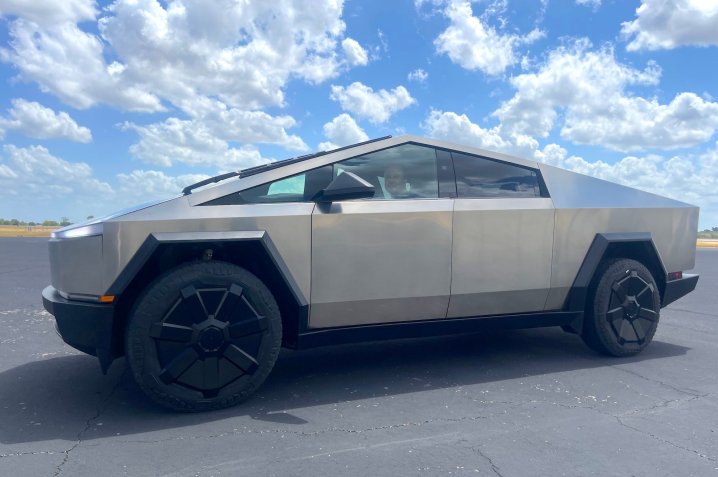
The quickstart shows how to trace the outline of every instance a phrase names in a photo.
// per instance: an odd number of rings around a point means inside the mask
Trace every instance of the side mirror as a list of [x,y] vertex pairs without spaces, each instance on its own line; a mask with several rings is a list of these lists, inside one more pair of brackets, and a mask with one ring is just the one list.
[[355,174],[350,172],[344,171],[337,176],[328,186],[316,195],[315,202],[330,202],[355,199],[368,198],[373,197],[375,192],[374,186]]

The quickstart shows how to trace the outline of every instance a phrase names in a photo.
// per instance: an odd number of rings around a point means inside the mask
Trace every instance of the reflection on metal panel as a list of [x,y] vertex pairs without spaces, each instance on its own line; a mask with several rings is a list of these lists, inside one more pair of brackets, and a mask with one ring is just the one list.
[[540,169],[556,207],[556,223],[553,260],[552,289],[546,305],[549,310],[561,308],[596,233],[629,232],[649,232],[667,271],[690,270],[694,265],[695,249],[698,221],[698,208],[685,203],[584,175],[541,164]]
[[550,284],[554,213],[551,199],[537,198],[507,199],[456,199],[453,225],[452,292],[448,316],[453,317],[526,312],[543,310]]
[[206,207],[189,207],[186,202],[173,201],[124,217],[122,221],[105,223],[105,229],[109,228],[114,233],[106,233],[105,250],[105,259],[108,266],[103,277],[103,283],[105,290],[112,284],[150,233],[169,232],[210,232],[260,230],[265,231],[280,254],[290,274],[298,286],[305,299],[309,298],[310,290],[311,212],[315,203],[260,204],[244,205],[226,205]]
[[450,290],[452,199],[418,199],[387,201],[346,201],[316,207],[312,219],[312,285],[310,327],[323,327],[394,321],[429,319],[445,317]]
[[675,208],[595,208],[557,209],[554,248],[552,285],[553,290],[546,306],[554,310],[563,306],[564,301],[596,233],[627,232],[649,232],[667,271],[684,271],[694,268],[695,247],[698,224],[698,209],[694,207],[679,207]]
[[544,180],[557,209],[562,208],[612,208],[695,207],[688,204],[671,199],[603,180],[543,164],[539,165]]
[[[313,303],[311,308],[310,328],[371,324],[444,318],[446,314],[448,295],[435,296],[366,300],[343,302]],[[360,319],[361,323],[356,322]]]
[[90,236],[67,239],[51,239],[49,243],[51,278],[51,284],[60,291],[74,294],[101,295],[103,291],[102,286],[102,270],[103,236]]

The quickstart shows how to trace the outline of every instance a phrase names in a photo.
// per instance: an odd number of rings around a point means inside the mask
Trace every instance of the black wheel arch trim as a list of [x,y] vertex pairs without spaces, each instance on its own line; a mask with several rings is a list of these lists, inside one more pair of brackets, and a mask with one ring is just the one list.
[[[567,311],[584,311],[585,309],[588,292],[597,270],[600,264],[609,253],[610,247],[620,244],[641,244],[652,263],[643,263],[658,276],[654,277],[659,287],[661,297],[664,297],[667,273],[661,257],[654,243],[650,232],[625,232],[623,233],[600,233],[596,234],[586,254],[567,296],[563,309]],[[570,326],[577,334],[582,332],[583,325],[582,319],[574,321]],[[628,255],[626,258],[635,258]]]
[[266,256],[267,262],[276,272],[277,279],[282,281],[296,306],[297,313],[286,317],[287,323],[284,337],[286,346],[294,347],[298,333],[307,328],[309,306],[306,298],[293,278],[267,232],[262,230],[249,231],[207,232],[159,232],[149,234],[145,240],[112,284],[105,294],[119,297],[112,306],[111,331],[107,333],[108,339],[102,339],[102,349],[98,347],[94,355],[107,357],[101,361],[104,372],[114,359],[124,354],[123,338],[128,315],[135,301],[124,297],[124,295],[136,296],[138,287],[143,289],[147,284],[135,283],[135,281],[162,246],[188,244],[192,245],[231,244],[241,242],[255,244]]
[[106,293],[108,295],[120,295],[127,287],[148,261],[161,244],[206,243],[248,241],[255,241],[260,243],[289,288],[297,302],[301,306],[308,306],[308,301],[291,275],[281,256],[266,231],[259,230],[255,231],[207,232],[168,232],[152,233],[148,236],[129,262],[115,280]]

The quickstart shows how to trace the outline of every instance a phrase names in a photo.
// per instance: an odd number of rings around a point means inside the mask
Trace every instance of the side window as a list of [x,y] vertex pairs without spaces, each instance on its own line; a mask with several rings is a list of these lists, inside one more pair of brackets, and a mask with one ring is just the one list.
[[333,177],[337,176],[342,172],[347,171],[355,174],[372,184],[375,188],[374,200],[421,198],[438,198],[437,164],[436,152],[433,148],[411,144],[410,143],[352,158],[334,164]]
[[506,197],[521,198],[542,196],[537,172],[530,169],[481,157],[452,152],[453,161],[455,169],[458,197],[471,198],[491,198]]
[[375,188],[374,200],[406,199],[413,198],[439,198],[439,183],[437,177],[437,154],[434,148],[412,144],[405,144],[399,146],[347,159],[343,161],[263,184],[207,202],[202,205],[224,205],[262,203],[309,202],[336,177],[342,172],[347,171],[354,173],[371,183]]
[[301,202],[312,201],[315,195],[327,186],[332,179],[332,165],[319,168],[264,184],[213,200],[204,205],[220,205],[266,203]]

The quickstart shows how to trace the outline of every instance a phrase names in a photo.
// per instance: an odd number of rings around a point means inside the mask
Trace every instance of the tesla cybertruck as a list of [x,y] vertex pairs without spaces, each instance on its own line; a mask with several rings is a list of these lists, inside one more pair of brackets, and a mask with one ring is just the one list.
[[581,337],[594,351],[615,356],[635,355],[650,343],[659,321],[660,309],[694,289],[699,276],[683,273],[694,267],[698,217],[698,207],[547,165],[474,148],[415,136],[387,137],[217,176],[185,188],[181,196],[56,231],[50,240],[51,284],[43,292],[44,307],[55,316],[58,332],[69,345],[97,357],[104,372],[115,358],[125,355],[138,385],[154,400],[175,410],[196,411],[232,406],[251,395],[267,377],[282,346],[295,349],[343,343],[470,332],[487,328],[519,328],[558,326]]

